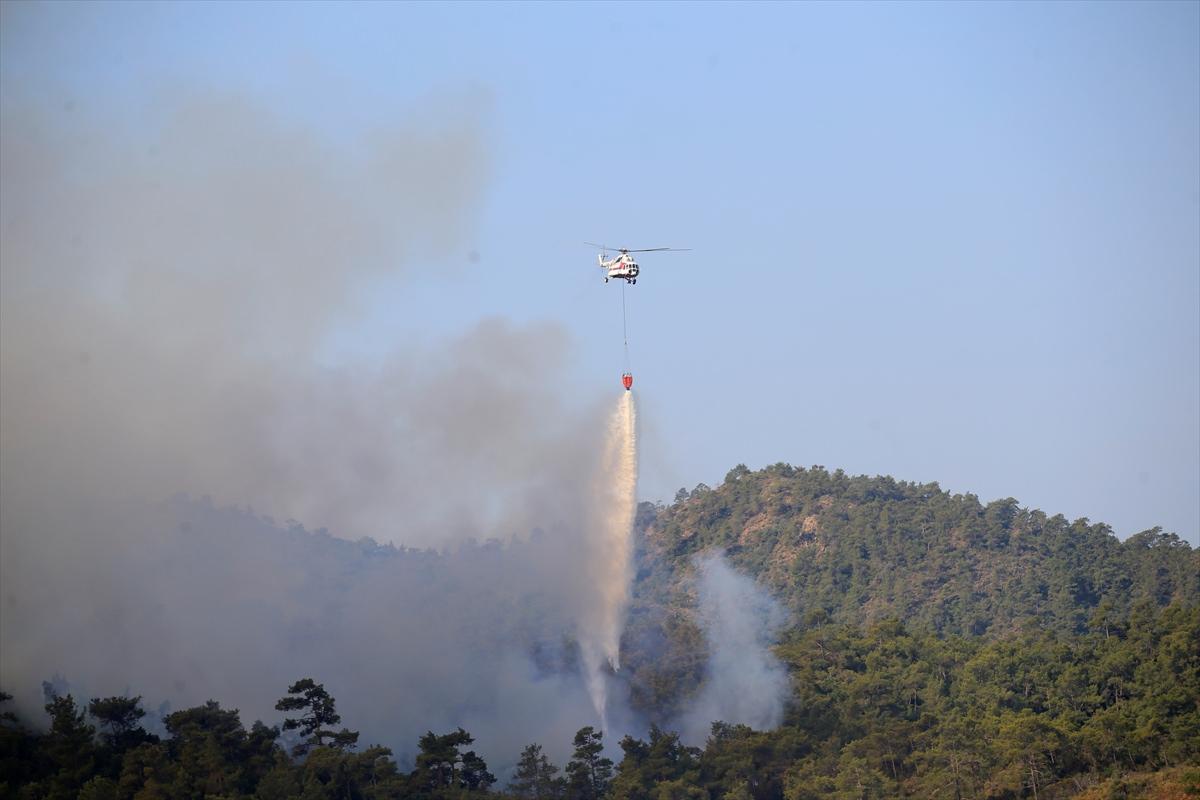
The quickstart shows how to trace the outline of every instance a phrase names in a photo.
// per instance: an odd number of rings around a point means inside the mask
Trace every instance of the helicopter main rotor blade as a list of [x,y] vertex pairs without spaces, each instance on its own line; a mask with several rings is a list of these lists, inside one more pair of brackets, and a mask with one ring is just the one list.
[[614,247],[596,243],[584,242],[584,244],[592,247],[596,247],[606,251],[611,250],[622,253],[635,253],[648,252],[671,251],[690,251],[692,248],[677,248],[663,247],[643,249],[633,249]]

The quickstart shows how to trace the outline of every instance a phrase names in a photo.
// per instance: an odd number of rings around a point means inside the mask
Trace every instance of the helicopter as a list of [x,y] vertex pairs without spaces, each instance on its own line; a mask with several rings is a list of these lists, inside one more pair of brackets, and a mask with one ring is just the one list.
[[607,271],[604,281],[606,283],[611,279],[623,279],[630,284],[636,284],[640,269],[632,253],[668,251],[687,251],[691,248],[675,248],[663,247],[643,249],[613,248],[618,254],[609,260],[607,256],[608,247],[604,245],[585,242],[589,246],[601,248],[601,252],[598,256],[599,266]]

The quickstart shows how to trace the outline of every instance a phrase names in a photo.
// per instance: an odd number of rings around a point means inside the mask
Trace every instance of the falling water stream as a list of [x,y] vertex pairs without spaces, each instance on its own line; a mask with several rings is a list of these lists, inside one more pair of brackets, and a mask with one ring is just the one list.
[[621,395],[611,416],[592,498],[595,506],[588,538],[592,545],[590,570],[596,591],[596,603],[581,621],[579,637],[587,687],[603,730],[607,728],[607,669],[619,670],[620,642],[630,596],[633,551],[632,532],[636,506],[637,465],[636,408],[632,392],[624,391]]

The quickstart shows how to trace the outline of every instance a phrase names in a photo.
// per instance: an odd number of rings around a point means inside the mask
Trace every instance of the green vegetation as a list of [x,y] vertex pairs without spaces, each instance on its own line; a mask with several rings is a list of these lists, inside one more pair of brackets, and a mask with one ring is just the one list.
[[[358,734],[343,727],[332,697],[310,677],[292,684],[275,707],[286,715],[281,727],[243,726],[238,713],[212,702],[166,715],[162,739],[145,731],[139,697],[97,698],[85,704],[46,685],[48,725],[20,720],[0,706],[0,798],[119,800],[166,798],[451,798],[514,797],[534,800],[810,799],[927,798],[1200,798],[1200,557],[1186,543],[1155,528],[1120,543],[1106,527],[1023,509],[1010,499],[982,506],[976,498],[921,485],[778,465],[756,473],[737,467],[720,487],[680,492],[673,506],[639,508],[640,553],[634,606],[623,646],[624,675],[635,707],[651,721],[646,738],[622,738],[618,763],[605,756],[603,732],[584,726],[569,743],[574,755],[560,770],[537,743],[513,747],[516,770],[497,781],[464,729],[421,735],[411,771],[403,771],[385,746],[358,747]],[[693,611],[691,556],[714,548],[771,589],[793,614],[775,652],[790,674],[792,690],[783,725],[769,732],[715,721],[704,747],[686,746],[668,724],[704,684],[707,646]]]
[[327,746],[325,740],[329,738],[329,746],[339,749],[351,747],[357,743],[358,733],[346,730],[336,731],[324,727],[339,724],[340,717],[335,710],[335,702],[322,685],[316,683],[309,677],[293,684],[288,690],[288,696],[279,700],[275,706],[276,710],[305,712],[301,717],[285,719],[282,730],[298,730],[305,739],[292,750],[297,755],[304,755],[310,748]]
[[782,773],[790,797],[857,797],[870,786],[869,796],[1016,797],[1062,795],[1086,785],[1092,776],[1197,763],[1200,745],[1200,609],[1172,606],[1159,613],[1141,604],[1118,636],[1098,631],[1076,638],[1032,627],[1014,636],[990,641],[912,632],[897,620],[887,620],[861,630],[843,626],[822,627],[798,634],[779,649],[792,674],[796,698],[785,727],[795,729],[794,754],[801,756]]
[[800,621],[869,624],[891,616],[939,634],[1007,635],[1033,621],[1043,628],[1082,635],[1096,612],[1125,615],[1143,599],[1163,607],[1175,601],[1190,605],[1200,603],[1200,555],[1179,538],[1155,528],[1120,542],[1107,526],[1026,509],[1010,498],[982,505],[974,495],[951,495],[934,484],[903,483],[888,477],[852,477],[818,467],[806,469],[778,464],[754,473],[739,465],[717,489],[681,490],[674,505],[664,509],[644,508],[640,520],[645,528],[645,558],[638,592],[661,602],[690,567],[689,555],[719,547],[739,570],[753,575],[795,611]]

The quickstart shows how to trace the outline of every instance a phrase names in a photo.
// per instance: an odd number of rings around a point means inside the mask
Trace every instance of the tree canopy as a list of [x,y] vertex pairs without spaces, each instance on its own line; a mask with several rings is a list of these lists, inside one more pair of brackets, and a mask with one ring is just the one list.
[[[497,772],[507,787],[503,791],[466,728],[420,735],[411,762],[399,763],[387,746],[359,744],[359,734],[344,727],[331,694],[312,677],[295,681],[276,704],[282,720],[245,726],[238,711],[213,700],[154,718],[137,695],[77,699],[60,676],[45,684],[45,716],[26,719],[11,710],[11,696],[0,692],[0,800],[337,799],[466,800],[505,796],[535,800],[672,800],[676,798],[758,800],[901,798],[1099,798],[1200,796],[1200,557],[1187,543],[1157,527],[1119,542],[1105,526],[1022,508],[1011,498],[982,505],[974,495],[951,495],[936,486],[779,465],[754,472],[739,464],[720,486],[681,490],[669,508],[643,504],[637,514],[639,562],[619,673],[647,727],[605,747],[605,732],[585,724],[570,741],[528,744]],[[695,609],[693,554],[716,548],[782,600],[792,615],[774,651],[788,673],[790,692],[782,725],[766,732],[714,719],[706,742],[685,743],[669,725],[706,681],[706,640]],[[371,559],[401,557],[363,544],[333,544],[322,537],[319,547],[349,548]],[[573,754],[560,771],[542,746]],[[568,659],[545,668],[579,669]]]

